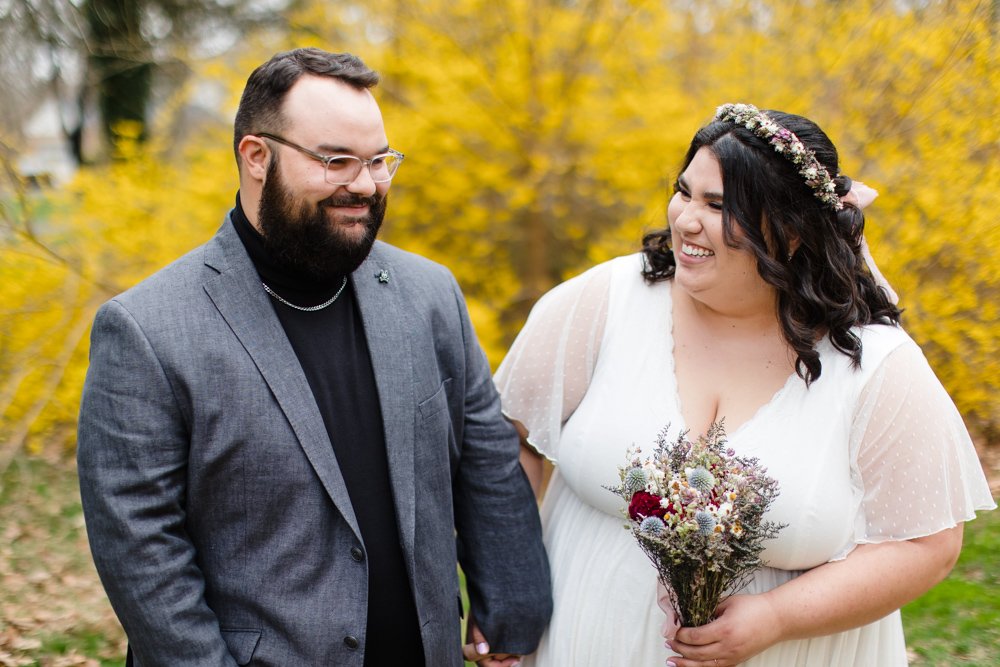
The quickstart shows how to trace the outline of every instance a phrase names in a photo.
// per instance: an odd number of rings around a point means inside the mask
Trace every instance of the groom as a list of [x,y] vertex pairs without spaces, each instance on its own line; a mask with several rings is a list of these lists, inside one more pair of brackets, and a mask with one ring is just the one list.
[[458,560],[467,576],[471,619],[482,664],[507,665],[534,649],[551,613],[549,574],[534,497],[518,462],[518,436],[505,419],[457,284],[445,268],[375,240],[385,212],[387,191],[404,157],[389,147],[379,108],[369,90],[379,77],[352,55],[302,49],[278,54],[251,74],[238,107],[233,138],[241,184],[235,207],[212,240],[103,306],[96,317],[79,424],[78,463],[83,504],[95,564],[129,640],[130,665],[195,666],[462,665]]

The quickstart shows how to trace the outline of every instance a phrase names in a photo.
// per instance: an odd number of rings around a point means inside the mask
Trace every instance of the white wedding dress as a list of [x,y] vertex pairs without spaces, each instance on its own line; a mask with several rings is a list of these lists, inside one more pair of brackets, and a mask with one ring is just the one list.
[[[648,285],[641,276],[642,257],[637,254],[606,262],[556,288],[539,301],[496,375],[506,414],[529,428],[529,442],[556,465],[541,509],[546,543],[552,568],[555,614],[537,652],[522,662],[523,667],[661,667],[669,655],[660,633],[664,618],[656,603],[656,572],[624,526],[621,500],[603,487],[618,484],[617,467],[625,462],[625,449],[636,444],[649,453],[659,430],[670,424],[669,440],[685,429],[674,376],[670,282]],[[825,562],[845,558],[856,544],[926,536],[975,517],[975,510],[995,507],[976,454],[959,413],[912,340],[898,327],[872,326],[857,330],[863,341],[863,364],[858,370],[825,339],[821,344],[822,376],[809,388],[794,375],[752,419],[729,433],[729,443],[739,454],[758,457],[781,487],[768,518],[788,525],[762,554],[770,566],[760,571],[746,591],[763,592]],[[907,662],[899,611],[873,624],[820,638],[783,642],[742,664],[748,667],[897,666]]]

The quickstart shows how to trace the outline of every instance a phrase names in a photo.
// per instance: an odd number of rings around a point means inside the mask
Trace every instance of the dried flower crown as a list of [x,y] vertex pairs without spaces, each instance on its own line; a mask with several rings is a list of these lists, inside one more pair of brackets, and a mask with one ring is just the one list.
[[733,122],[744,127],[771,144],[776,152],[787,158],[798,168],[798,172],[813,191],[815,197],[834,210],[840,211],[844,205],[841,199],[835,192],[835,185],[828,170],[819,162],[813,151],[804,145],[794,133],[780,125],[754,106],[749,104],[734,104],[730,103],[719,106],[716,113],[716,120]]

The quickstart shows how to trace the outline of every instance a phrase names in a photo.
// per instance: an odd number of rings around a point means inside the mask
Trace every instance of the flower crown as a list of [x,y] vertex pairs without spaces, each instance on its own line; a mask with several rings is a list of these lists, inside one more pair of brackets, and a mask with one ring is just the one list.
[[730,104],[719,105],[715,116],[717,120],[730,121],[744,127],[771,144],[776,152],[784,156],[798,167],[798,172],[813,191],[814,196],[830,208],[838,211],[844,208],[843,202],[835,192],[835,186],[829,172],[817,159],[814,152],[803,144],[794,133],[780,125],[754,106],[749,104]]

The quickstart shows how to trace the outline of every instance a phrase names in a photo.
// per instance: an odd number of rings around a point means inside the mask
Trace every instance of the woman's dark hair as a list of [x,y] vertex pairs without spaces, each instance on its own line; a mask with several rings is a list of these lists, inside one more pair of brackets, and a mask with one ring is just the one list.
[[357,89],[370,89],[379,83],[379,76],[357,57],[348,53],[330,53],[317,48],[301,48],[278,53],[251,73],[244,88],[234,122],[234,149],[238,165],[240,161],[238,146],[244,135],[265,131],[277,133],[284,129],[284,119],[281,113],[281,108],[285,95],[301,76],[309,74],[337,79]]
[[[875,323],[898,323],[901,311],[890,301],[885,291],[877,286],[860,252],[865,218],[860,209],[848,203],[839,212],[822,203],[798,173],[796,166],[749,130],[732,122],[715,120],[698,131],[692,141],[680,172],[684,171],[701,148],[707,147],[720,163],[723,186],[722,217],[724,237],[728,245],[754,254],[758,273],[764,281],[775,288],[778,296],[778,316],[784,337],[796,353],[796,371],[808,384],[819,378],[822,370],[816,343],[826,333],[837,350],[850,357],[855,367],[861,364],[861,342],[851,327]],[[781,126],[793,132],[835,178],[836,193],[843,197],[850,189],[852,180],[839,174],[838,154],[828,136],[814,123],[800,116],[769,110],[764,113]],[[643,241],[645,260],[644,276],[649,283],[672,278],[675,266],[669,228],[645,234]],[[740,235],[734,234],[734,224],[740,228]]]

